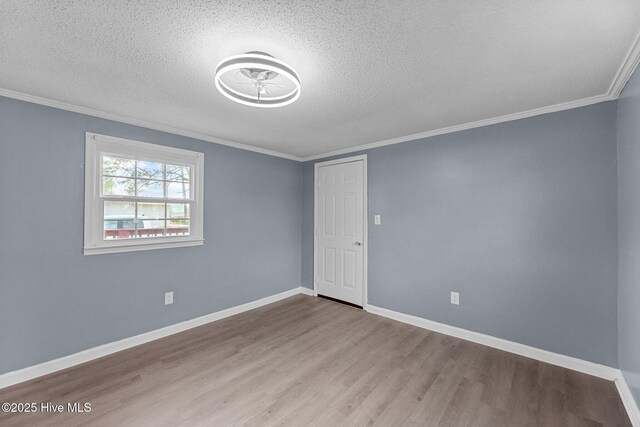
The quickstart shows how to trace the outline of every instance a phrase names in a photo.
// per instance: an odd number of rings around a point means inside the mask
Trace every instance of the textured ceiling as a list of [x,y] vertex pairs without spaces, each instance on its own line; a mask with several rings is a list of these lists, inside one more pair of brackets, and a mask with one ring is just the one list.
[[[302,157],[608,94],[636,40],[640,26],[640,2],[636,0],[489,0],[483,1],[441,0],[389,1],[339,0],[307,1],[124,1],[65,1],[3,0],[0,4],[0,88]],[[295,67],[301,77],[302,95],[294,105],[273,109],[257,109],[233,103],[217,92],[213,80],[215,65],[226,56],[254,50],[267,52]]]

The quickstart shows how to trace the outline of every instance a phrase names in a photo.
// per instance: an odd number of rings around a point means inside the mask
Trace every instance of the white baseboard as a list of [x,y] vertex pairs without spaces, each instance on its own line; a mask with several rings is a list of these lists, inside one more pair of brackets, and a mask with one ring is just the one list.
[[619,377],[619,370],[615,368],[544,350],[518,343],[441,323],[418,317],[370,305],[367,310],[374,314],[378,315],[426,329],[463,339],[548,363],[613,381]]
[[368,304],[367,311],[374,314],[422,328],[448,335],[516,354],[565,368],[609,380],[614,381],[629,417],[634,427],[640,427],[640,411],[622,373],[619,369],[560,354],[540,349],[526,345],[456,327],[422,318],[374,306]]
[[[614,381],[633,426],[640,427],[640,412],[622,372],[618,369],[571,357],[452,326],[374,306],[367,305],[368,312],[419,327],[481,344],[605,379]],[[89,349],[70,355],[19,370],[0,375],[0,389],[96,359],[120,351],[241,313],[253,309],[299,294],[314,296],[313,290],[301,286],[290,290],[254,301],[128,338]]]
[[629,416],[631,423],[634,427],[640,427],[640,409],[637,404],[635,400],[623,374],[621,371],[619,377],[615,381],[616,386],[626,410]]
[[302,293],[308,294],[308,288],[299,287],[254,301],[189,320],[138,335],[92,348],[73,354],[15,371],[10,372],[0,375],[0,389],[45,375],[83,363],[120,351],[152,341],[228,317],[253,309]]
[[301,286],[301,293],[305,295],[314,296],[314,291],[311,289],[307,288],[303,286]]

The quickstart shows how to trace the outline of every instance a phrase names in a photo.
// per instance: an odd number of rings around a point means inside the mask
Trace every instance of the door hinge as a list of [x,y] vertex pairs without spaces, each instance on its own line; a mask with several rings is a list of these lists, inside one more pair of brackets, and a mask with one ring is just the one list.
[[315,235],[318,236],[319,235],[319,231],[318,228],[315,228]]

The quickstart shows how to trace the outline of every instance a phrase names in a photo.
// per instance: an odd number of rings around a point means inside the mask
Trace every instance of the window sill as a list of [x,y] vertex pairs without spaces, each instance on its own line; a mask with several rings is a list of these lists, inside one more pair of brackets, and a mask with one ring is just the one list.
[[204,239],[193,240],[189,240],[168,242],[153,242],[141,244],[115,245],[104,246],[92,248],[84,248],[84,256],[94,255],[131,252],[181,247],[200,246],[204,244]]

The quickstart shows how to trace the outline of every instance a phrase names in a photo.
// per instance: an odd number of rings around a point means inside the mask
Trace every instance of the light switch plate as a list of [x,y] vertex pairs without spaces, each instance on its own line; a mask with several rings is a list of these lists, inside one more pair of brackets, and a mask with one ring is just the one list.
[[381,223],[381,216],[377,214],[375,215],[374,216],[374,224],[376,225],[380,225]]

